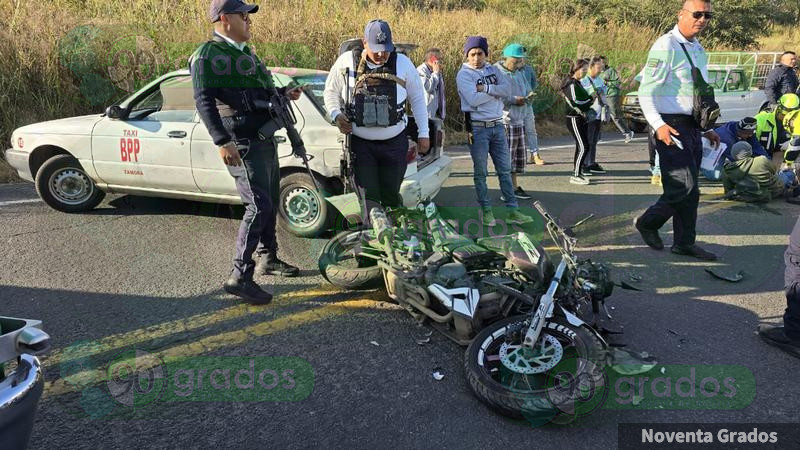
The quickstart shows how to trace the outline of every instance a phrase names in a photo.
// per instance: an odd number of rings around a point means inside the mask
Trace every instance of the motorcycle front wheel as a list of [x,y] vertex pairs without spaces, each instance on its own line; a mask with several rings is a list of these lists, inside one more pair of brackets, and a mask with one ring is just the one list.
[[318,264],[320,272],[327,281],[338,287],[351,290],[366,289],[378,287],[382,284],[383,278],[381,270],[377,265],[376,260],[360,255],[362,242],[362,234],[372,232],[364,229],[364,231],[345,231],[338,234],[326,243],[318,259]]
[[472,391],[484,403],[497,412],[513,418],[526,419],[536,426],[549,422],[567,423],[601,406],[608,394],[605,379],[606,350],[603,344],[594,333],[583,326],[574,326],[561,317],[553,317],[544,325],[540,338],[532,351],[521,346],[527,328],[527,316],[516,316],[496,322],[481,331],[471,342],[466,352],[465,365],[466,376]]

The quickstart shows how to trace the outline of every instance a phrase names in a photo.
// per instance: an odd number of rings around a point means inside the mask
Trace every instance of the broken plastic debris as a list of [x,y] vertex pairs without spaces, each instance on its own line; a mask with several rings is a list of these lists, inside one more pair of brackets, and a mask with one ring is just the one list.
[[715,278],[725,281],[735,283],[741,281],[744,277],[744,271],[740,271],[734,275],[724,275],[716,273],[711,269],[707,268],[704,270]]
[[410,396],[411,393],[409,392],[405,392],[405,393],[400,394],[401,398],[406,399]]
[[647,372],[657,365],[657,361],[646,352],[639,353],[629,350],[622,349],[614,346],[611,352],[611,368],[618,373],[625,375],[635,375]]
[[416,343],[421,346],[426,344],[430,342],[430,337],[427,337],[423,339],[418,339],[417,338]]
[[629,284],[624,281],[621,281],[619,284],[620,287],[627,290],[640,291],[640,292],[643,290]]
[[370,341],[370,345],[371,344],[375,346],[380,346],[380,344],[378,342],[374,341]]
[[666,370],[665,366],[664,368],[663,366],[660,371],[663,374],[665,374]]
[[429,337],[432,336],[433,332],[431,329],[430,331],[428,331],[425,335],[425,337]]
[[444,374],[441,368],[435,368],[433,374],[432,373],[433,378],[437,381],[441,381],[444,377]]
[[635,395],[634,395],[632,400],[632,404],[636,406],[637,405],[638,405],[642,402],[644,398],[643,396]]
[[641,275],[635,274],[629,274],[629,278],[634,282],[640,282],[644,279],[643,278]]
[[666,330],[671,334],[675,335],[679,335],[680,334],[675,331],[670,329]]

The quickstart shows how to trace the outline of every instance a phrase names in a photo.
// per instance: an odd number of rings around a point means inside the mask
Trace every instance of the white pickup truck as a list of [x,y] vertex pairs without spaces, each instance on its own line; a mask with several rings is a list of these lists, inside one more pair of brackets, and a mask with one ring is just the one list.
[[[23,179],[34,181],[39,195],[50,207],[65,212],[80,212],[90,210],[98,206],[107,192],[235,204],[241,203],[235,184],[195,109],[191,79],[187,70],[164,74],[117,105],[110,106],[105,113],[32,124],[13,130],[11,141],[12,147],[5,151],[5,159]],[[293,83],[308,85],[300,99],[291,103],[298,121],[296,126],[311,157],[310,167],[323,192],[318,194],[312,179],[300,160],[293,156],[284,129],[276,133],[281,173],[279,224],[298,236],[316,236],[333,224],[337,211],[324,197],[340,194],[343,190],[340,174],[344,137],[326,118],[322,95],[327,72],[308,69],[283,68],[272,72],[277,87]],[[425,155],[417,155],[414,142],[410,141],[405,178],[400,193],[405,206],[414,207],[421,200],[434,197],[450,174],[452,160],[443,153],[444,134],[441,120],[431,118],[431,150]]]
[[[716,65],[708,65],[709,78],[708,83],[714,87],[716,100],[720,106],[721,114],[717,122],[721,124],[731,121],[754,116],[768,105],[765,91],[755,86],[751,86],[752,82],[746,71],[743,67],[735,67]],[[647,124],[639,104],[638,93],[634,91],[624,96],[622,103],[623,116],[628,120],[632,129],[637,132],[642,132],[647,128]]]

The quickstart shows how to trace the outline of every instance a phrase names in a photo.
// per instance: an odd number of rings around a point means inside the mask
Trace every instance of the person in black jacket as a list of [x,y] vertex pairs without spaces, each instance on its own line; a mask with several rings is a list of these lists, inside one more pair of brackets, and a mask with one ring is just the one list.
[[[288,90],[275,87],[270,72],[246,44],[250,37],[250,14],[258,12],[258,6],[246,4],[241,0],[211,0],[209,16],[214,25],[213,39],[195,50],[189,62],[197,110],[230,173],[234,177],[237,189],[245,206],[245,211],[238,233],[232,273],[223,286],[225,291],[254,304],[267,304],[273,296],[253,281],[253,273],[289,276],[297,276],[299,269],[280,260],[277,255],[276,225],[279,183],[279,170],[276,146],[272,135],[278,128],[268,126],[275,123],[269,104],[273,95],[284,95],[296,101],[302,93],[298,88]],[[255,251],[261,256],[257,268],[253,256]]]
[[784,314],[784,322],[783,326],[760,325],[758,332],[759,336],[769,344],[775,346],[796,357],[800,358],[800,219],[798,219],[790,236],[789,243],[784,255],[785,265],[785,293],[787,301],[787,307]]
[[588,125],[585,114],[591,107],[594,100],[581,85],[581,81],[586,75],[590,62],[586,59],[578,59],[573,64],[567,77],[561,87],[561,92],[567,102],[566,125],[576,142],[576,147],[574,157],[574,172],[570,179],[570,184],[586,185],[590,183],[582,169],[589,145],[588,132]]
[[797,93],[800,84],[796,70],[796,66],[797,58],[794,52],[788,51],[783,53],[780,59],[780,64],[769,72],[765,86],[765,93],[770,104],[773,107],[777,105],[781,96],[787,93]]

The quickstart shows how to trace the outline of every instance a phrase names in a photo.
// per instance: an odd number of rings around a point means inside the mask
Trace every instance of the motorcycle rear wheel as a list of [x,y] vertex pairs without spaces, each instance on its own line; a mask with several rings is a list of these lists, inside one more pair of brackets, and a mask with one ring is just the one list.
[[382,285],[383,281],[382,272],[375,261],[365,257],[359,257],[356,250],[361,243],[361,234],[371,232],[364,229],[364,231],[345,231],[338,234],[326,243],[318,259],[319,270],[323,277],[332,284],[340,288],[352,290],[376,288]]
[[[470,343],[465,356],[465,372],[471,389],[478,398],[492,409],[508,417],[526,419],[534,425],[541,425],[548,422],[567,423],[601,405],[607,395],[604,372],[606,357],[605,347],[595,334],[583,326],[573,326],[561,317],[553,317],[545,325],[537,345],[547,340],[551,347],[560,347],[556,360],[548,361],[553,367],[536,374],[524,374],[508,369],[501,359],[501,348],[504,343],[511,348],[519,348],[527,328],[522,324],[528,316],[515,316],[494,323],[481,331]],[[507,331],[515,328],[519,329],[518,338],[507,343]],[[544,367],[535,368],[536,364],[522,363],[521,367],[531,370],[539,370],[549,366],[545,357]],[[587,394],[591,398],[582,398]]]

